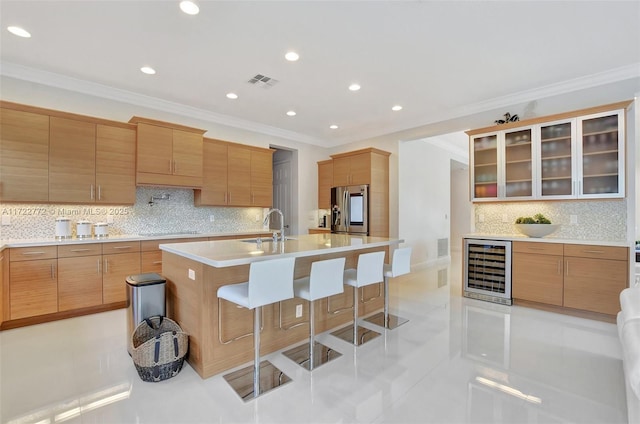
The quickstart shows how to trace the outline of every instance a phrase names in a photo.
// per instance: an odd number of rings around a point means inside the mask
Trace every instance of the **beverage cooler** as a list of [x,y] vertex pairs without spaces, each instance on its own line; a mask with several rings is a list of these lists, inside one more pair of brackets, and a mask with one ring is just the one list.
[[464,239],[464,285],[463,296],[508,305],[512,305],[511,290],[511,242],[496,240]]

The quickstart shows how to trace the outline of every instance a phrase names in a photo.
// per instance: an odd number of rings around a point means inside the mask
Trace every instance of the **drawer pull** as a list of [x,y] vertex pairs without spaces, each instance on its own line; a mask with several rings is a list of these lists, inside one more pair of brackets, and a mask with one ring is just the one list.
[[26,252],[22,253],[23,256],[40,255],[45,254],[45,252],[43,251],[36,251],[32,252]]
[[157,265],[162,264],[162,261],[155,261],[151,264]]
[[121,249],[130,249],[133,247],[131,246],[116,246],[112,248],[116,250]]
[[539,247],[529,247],[526,249],[531,250],[535,250],[539,251],[544,250],[546,249]]
[[75,253],[79,252],[84,252],[92,250],[90,249],[84,248],[86,249],[73,249],[70,251]]
[[605,253],[604,251],[600,250],[584,250],[583,253],[590,253],[597,254],[601,254]]

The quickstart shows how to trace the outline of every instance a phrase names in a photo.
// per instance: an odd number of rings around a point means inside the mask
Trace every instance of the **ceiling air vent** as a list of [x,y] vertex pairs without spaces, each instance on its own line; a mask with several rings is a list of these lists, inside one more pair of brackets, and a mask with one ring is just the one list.
[[276,85],[278,82],[278,80],[272,78],[261,74],[258,74],[253,77],[247,81],[249,83],[253,85],[267,89],[272,87]]

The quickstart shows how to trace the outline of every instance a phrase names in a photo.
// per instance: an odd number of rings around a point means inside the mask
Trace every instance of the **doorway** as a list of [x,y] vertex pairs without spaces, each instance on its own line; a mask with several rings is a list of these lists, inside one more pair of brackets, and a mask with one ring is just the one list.
[[[296,192],[297,194],[297,151],[274,146],[269,147],[276,150],[273,156],[273,207],[281,210],[284,217],[284,226],[286,235],[298,234],[298,228],[297,219],[298,215],[297,200]],[[280,229],[280,218],[278,214],[271,214],[270,229]]]

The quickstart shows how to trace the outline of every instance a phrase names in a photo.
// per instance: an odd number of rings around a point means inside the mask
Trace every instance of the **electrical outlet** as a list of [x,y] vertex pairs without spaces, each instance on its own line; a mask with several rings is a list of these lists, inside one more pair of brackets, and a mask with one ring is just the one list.
[[483,223],[485,222],[485,218],[484,214],[478,214],[478,221],[479,223]]
[[570,215],[570,224],[573,225],[577,225],[578,223],[578,219],[577,215]]
[[214,215],[210,215],[209,218],[209,222],[213,223],[214,221],[215,223],[215,217]]
[[302,304],[298,304],[297,306],[296,304],[296,313],[295,317],[298,318],[302,317],[303,311],[303,306]]
[[507,214],[503,214],[502,217],[502,222],[504,223],[508,223],[509,221]]
[[257,214],[255,216],[255,221],[258,222],[260,221],[260,216],[261,215]]
[[195,272],[194,270],[190,269],[188,271],[188,278],[192,280],[194,280],[196,279]]

